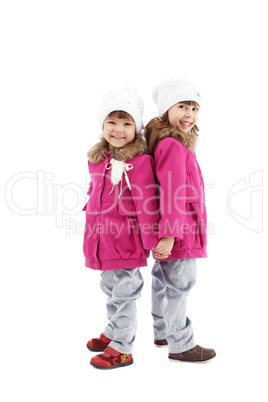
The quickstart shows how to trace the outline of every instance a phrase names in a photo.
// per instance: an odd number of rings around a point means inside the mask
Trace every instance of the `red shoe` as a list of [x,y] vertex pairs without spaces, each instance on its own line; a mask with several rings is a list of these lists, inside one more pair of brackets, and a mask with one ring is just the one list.
[[99,338],[94,338],[88,341],[86,346],[89,350],[97,352],[100,351],[104,351],[107,347],[111,341],[112,340],[108,338],[101,334]]
[[96,368],[101,369],[111,369],[119,367],[126,366],[133,364],[133,361],[132,354],[123,354],[108,346],[103,354],[100,354],[95,356],[91,359],[90,364]]

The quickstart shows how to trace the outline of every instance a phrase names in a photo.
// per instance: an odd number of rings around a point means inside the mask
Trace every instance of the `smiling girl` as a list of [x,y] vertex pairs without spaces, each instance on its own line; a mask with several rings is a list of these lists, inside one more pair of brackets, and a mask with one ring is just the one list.
[[159,216],[157,210],[154,163],[153,158],[146,153],[147,149],[146,143],[141,135],[142,125],[143,103],[133,88],[125,88],[121,90],[105,93],[100,113],[100,123],[102,134],[100,141],[88,152],[88,164],[91,180],[88,193],[90,197],[85,207],[86,215],[86,224],[84,238],[84,251],[86,267],[101,271],[101,288],[107,297],[107,313],[108,323],[98,338],[90,339],[87,344],[88,350],[105,352],[91,358],[91,365],[100,369],[110,369],[129,365],[133,363],[132,350],[137,326],[136,307],[136,301],[140,296],[143,285],[143,279],[139,267],[146,266],[150,250],[159,243],[157,232]]
[[154,249],[154,256],[156,260],[152,271],[152,313],[154,321],[154,327],[155,345],[164,346],[168,344],[169,352],[169,359],[176,361],[202,362],[211,360],[216,354],[213,349],[207,349],[196,344],[190,319],[186,315],[186,301],[190,291],[195,283],[196,273],[196,258],[206,257],[206,215],[203,178],[195,154],[195,149],[199,130],[196,125],[200,107],[200,94],[193,84],[188,81],[179,79],[171,79],[163,82],[154,89],[153,98],[157,106],[160,117],[152,119],[145,128],[145,132],[149,153],[154,157],[156,168],[156,173],[160,189],[160,201],[159,244]]

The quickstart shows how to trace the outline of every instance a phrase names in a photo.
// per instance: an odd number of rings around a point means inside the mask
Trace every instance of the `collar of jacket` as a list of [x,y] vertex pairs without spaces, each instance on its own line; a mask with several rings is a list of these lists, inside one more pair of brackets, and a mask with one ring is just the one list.
[[171,128],[173,129],[167,128],[165,128],[160,131],[159,136],[159,140],[160,140],[167,137],[172,137],[180,141],[189,151],[194,152],[195,152],[197,139],[198,139],[198,134],[196,134],[192,132],[188,133],[184,133],[179,130],[176,128]]
[[91,148],[87,154],[88,158],[91,163],[98,163],[104,160],[108,157],[112,157],[117,160],[125,162],[126,161],[133,158],[136,155],[141,155],[147,152],[147,146],[145,141],[140,133],[139,135],[136,135],[133,141],[120,148],[111,147],[108,142],[102,137],[98,143]]

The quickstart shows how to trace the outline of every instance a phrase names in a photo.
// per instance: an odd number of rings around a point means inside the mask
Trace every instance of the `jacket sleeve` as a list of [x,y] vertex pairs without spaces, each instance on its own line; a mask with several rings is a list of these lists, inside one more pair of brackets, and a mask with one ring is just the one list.
[[145,249],[150,250],[157,245],[159,241],[158,236],[158,232],[159,212],[157,200],[157,187],[155,181],[155,170],[154,161],[152,157],[146,154],[142,157],[133,170],[131,181],[131,191],[136,210],[142,242]]
[[159,238],[171,236],[181,239],[183,238],[183,233],[181,229],[183,224],[185,215],[186,179],[186,149],[178,140],[168,137],[159,142],[156,148],[155,155],[156,173],[160,188],[160,210],[159,233]]

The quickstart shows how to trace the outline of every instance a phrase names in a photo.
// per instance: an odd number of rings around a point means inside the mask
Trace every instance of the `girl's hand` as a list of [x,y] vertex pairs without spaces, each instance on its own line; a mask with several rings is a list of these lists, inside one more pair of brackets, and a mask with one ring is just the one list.
[[163,259],[167,258],[171,253],[174,243],[174,237],[165,237],[161,239],[157,245],[157,246],[152,249],[154,251],[155,255],[156,258]]
[[154,257],[157,259],[165,259],[169,257],[170,253],[165,255],[156,253],[154,253]]

